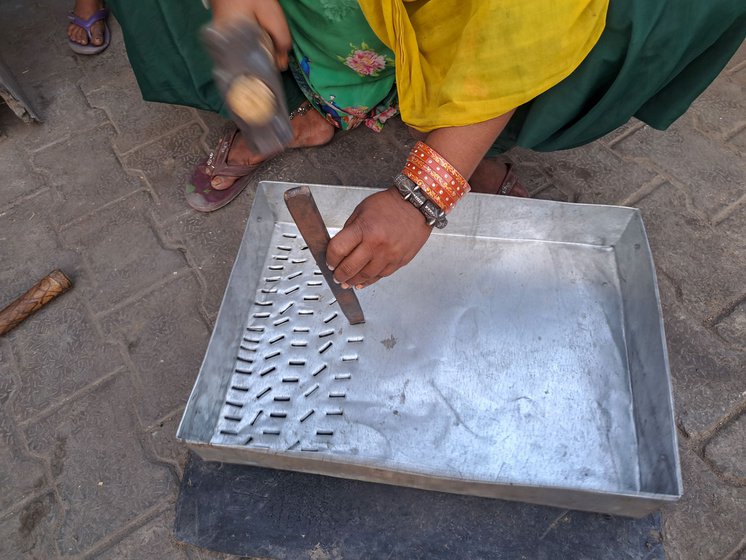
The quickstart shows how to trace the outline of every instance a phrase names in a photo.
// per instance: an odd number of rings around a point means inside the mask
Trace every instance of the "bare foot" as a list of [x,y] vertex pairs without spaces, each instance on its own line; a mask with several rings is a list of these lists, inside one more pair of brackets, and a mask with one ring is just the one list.
[[[73,12],[77,16],[83,20],[87,20],[99,10],[103,8],[103,0],[76,0]],[[70,40],[81,45],[88,45],[89,41],[85,29],[73,23],[70,23],[67,32]],[[95,46],[101,46],[104,42],[104,21],[98,21],[91,28],[92,39],[91,43]]]
[[[294,148],[301,148],[319,146],[327,144],[333,137],[336,128],[328,122],[316,110],[310,110],[304,114],[296,116],[291,122],[294,134],[294,138],[289,147]],[[248,147],[240,133],[239,133],[228,154],[227,163],[233,165],[251,165],[260,163],[266,159],[252,153]],[[223,190],[228,188],[239,178],[226,176],[214,176],[210,185],[217,190]]]
[[[473,192],[492,194],[498,194],[507,174],[508,169],[505,163],[495,159],[488,159],[484,158],[479,164],[469,180],[469,183]],[[524,197],[529,197],[530,195],[523,185],[517,183],[508,194],[511,196]]]

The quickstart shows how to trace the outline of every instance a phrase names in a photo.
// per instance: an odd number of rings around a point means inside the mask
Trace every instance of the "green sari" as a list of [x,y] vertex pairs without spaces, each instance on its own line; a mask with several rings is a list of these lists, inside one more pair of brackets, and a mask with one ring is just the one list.
[[[611,0],[605,30],[587,58],[568,78],[518,109],[491,152],[496,153],[517,146],[543,151],[567,149],[588,143],[614,130],[635,116],[656,129],[665,129],[687,110],[692,101],[712,82],[746,37],[746,2],[740,0]],[[282,1],[294,40],[294,65],[283,77],[289,109],[294,109],[307,99],[339,128],[352,128],[364,122],[376,130],[394,113],[392,53],[374,36],[353,0]],[[198,30],[211,16],[199,0],[151,0],[147,2],[109,1],[110,5],[123,28],[128,55],[145,100],[193,106],[227,115],[211,75],[211,63],[198,40]],[[306,56],[310,64],[310,77],[304,68]]]

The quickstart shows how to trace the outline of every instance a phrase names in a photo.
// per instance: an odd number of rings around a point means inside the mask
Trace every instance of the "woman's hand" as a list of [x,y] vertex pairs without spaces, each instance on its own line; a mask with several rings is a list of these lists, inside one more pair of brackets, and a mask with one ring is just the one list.
[[327,264],[334,272],[334,279],[345,287],[354,286],[358,289],[373,284],[381,278],[388,276],[411,261],[427,240],[432,230],[432,226],[428,226],[422,213],[402,197],[395,188],[391,187],[367,198],[360,203],[345,224],[344,228],[332,239],[327,248]]
[[248,18],[258,23],[271,38],[274,46],[276,65],[282,71],[286,70],[288,65],[288,53],[292,46],[291,36],[283,10],[277,0],[211,0],[212,19],[214,27],[229,26],[242,18]]

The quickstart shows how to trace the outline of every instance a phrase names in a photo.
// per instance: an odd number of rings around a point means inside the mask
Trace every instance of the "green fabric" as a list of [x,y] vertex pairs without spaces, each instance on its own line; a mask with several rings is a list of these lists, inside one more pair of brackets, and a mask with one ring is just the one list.
[[[572,75],[531,102],[519,108],[491,152],[496,153],[517,145],[541,151],[565,149],[582,145],[605,135],[635,115],[655,128],[664,129],[677,119],[720,72],[746,36],[746,2],[741,0],[611,0],[606,29],[588,57]],[[198,30],[210,17],[199,0],[149,0],[143,3],[111,0],[109,4],[123,28],[129,57],[145,99],[192,106],[225,114],[222,101],[212,81],[210,60],[199,43]],[[283,76],[289,108],[297,107],[305,97],[288,72]],[[350,0],[318,0],[324,8],[350,10]],[[299,20],[291,19],[290,25],[298,34]],[[346,103],[365,105],[350,99]]]
[[[280,0],[292,35],[294,59],[291,63],[291,69],[298,84],[310,102],[331,123],[341,129],[351,129],[366,121],[371,127],[378,128],[376,121],[382,114],[384,120],[397,112],[384,104],[380,111],[376,109],[383,100],[392,101],[395,78],[394,55],[377,37],[368,24],[355,0]],[[371,110],[375,114],[369,119]]]
[[746,1],[739,0],[611,0],[605,29],[599,41],[578,69],[561,83],[518,109],[491,152],[495,154],[517,145],[539,151],[550,151],[573,148],[590,142],[614,130],[635,116],[656,129],[665,129],[684,113],[695,98],[712,82],[741,44],[746,34]]

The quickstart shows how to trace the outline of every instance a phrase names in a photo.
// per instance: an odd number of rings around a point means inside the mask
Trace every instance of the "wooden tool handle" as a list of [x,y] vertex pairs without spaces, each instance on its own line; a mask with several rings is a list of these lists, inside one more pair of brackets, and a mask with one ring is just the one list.
[[0,311],[0,336],[4,335],[53,299],[65,292],[72,287],[72,282],[61,270],[55,270],[43,278],[25,293]]

